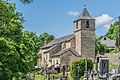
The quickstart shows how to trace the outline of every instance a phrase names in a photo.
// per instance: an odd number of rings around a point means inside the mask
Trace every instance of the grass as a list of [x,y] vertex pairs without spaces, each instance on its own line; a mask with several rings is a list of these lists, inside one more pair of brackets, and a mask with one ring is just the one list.
[[[68,72],[66,73],[67,76],[67,74],[68,73],[68,77],[68,80],[73,80],[73,79],[70,74],[70,72]],[[59,78],[62,76],[62,73],[60,73],[58,74]]]
[[35,80],[44,80],[44,76],[36,74],[35,76]]
[[116,69],[117,67],[117,65],[110,63],[109,64],[109,70]]
[[115,50],[117,49],[111,51],[107,54],[116,54],[120,51],[119,50]]
[[[39,74],[36,74],[35,76],[35,80],[44,80],[44,76]],[[68,80],[72,80],[74,79],[70,76],[70,72],[68,72]],[[59,80],[62,75],[62,73],[60,73],[58,74],[58,78]],[[52,75],[50,75],[51,77],[52,79]],[[55,77],[57,75],[56,73]],[[46,80],[47,80],[47,79],[46,78]],[[56,80],[56,79],[55,78],[55,80]]]

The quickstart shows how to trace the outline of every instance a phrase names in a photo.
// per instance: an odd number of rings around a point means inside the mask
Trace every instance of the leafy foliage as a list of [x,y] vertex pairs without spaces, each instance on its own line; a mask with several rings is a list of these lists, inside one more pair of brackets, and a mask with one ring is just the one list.
[[107,37],[113,40],[116,40],[118,35],[118,29],[119,31],[118,26],[118,22],[114,22],[116,23],[111,24],[109,29],[107,33],[106,34]]
[[[29,4],[33,2],[33,0],[18,0],[20,1],[24,4]],[[0,0],[3,1],[12,1],[10,0]]]
[[103,54],[104,53],[108,53],[109,51],[108,46],[105,44],[101,44],[100,40],[101,38],[102,37],[96,39],[96,44],[95,42],[96,46],[95,48],[96,54],[98,53]]
[[40,46],[38,47],[41,47],[48,43],[54,39],[56,38],[54,36],[47,33],[42,33],[44,34],[41,34],[38,38]]
[[[14,3],[10,3],[6,1],[0,1],[0,80],[12,80],[14,78],[16,80],[21,79],[21,77],[25,76],[27,73],[31,71],[34,66],[34,64],[37,58],[37,55],[39,47],[38,45],[41,45],[41,43],[50,40],[54,39],[54,36],[47,33],[44,34],[43,37],[38,37],[35,33],[27,31],[22,32],[24,19],[22,16],[22,14],[18,12],[16,12],[16,5]],[[40,44],[39,42],[40,40]],[[30,1],[32,0],[29,0]]]
[[36,46],[35,42],[33,38],[29,38],[32,36],[27,37],[28,35],[29,34],[22,33],[23,25],[22,25],[24,20],[21,13],[15,11],[16,7],[15,4],[6,2],[4,1],[0,1],[0,45],[1,43],[0,48],[0,80],[12,80],[13,78],[18,79],[24,75],[28,73],[32,66],[33,68],[34,60],[35,59],[37,54],[36,53]]
[[119,29],[118,26],[118,22],[114,22],[114,23],[110,25],[110,28],[106,34],[107,37],[113,40],[116,40],[116,46],[118,43],[118,33]]
[[[93,68],[93,64],[92,60],[88,59],[81,59],[77,61],[74,61],[72,64],[72,68],[70,73],[72,77],[77,76],[79,76],[79,78],[83,76],[84,74],[85,68],[87,63],[87,70],[92,70]],[[78,63],[80,67],[80,68],[78,71]],[[77,72],[79,71],[79,73]]]
[[80,79],[80,80],[84,80],[84,76],[83,75]]
[[[26,46],[26,50],[25,50],[24,54],[26,54],[29,62],[31,62],[29,64],[30,68],[29,71],[32,69],[33,65],[36,65],[34,64],[37,60],[38,47],[37,42],[38,44],[38,39],[37,35],[33,32],[28,31],[24,31],[22,34],[22,43]],[[26,60],[27,60],[27,59],[26,58]]]
[[[47,33],[42,33],[44,34],[39,35],[37,43],[37,50],[41,49],[41,47],[42,47],[54,39],[56,38],[54,36]],[[40,53],[39,56],[40,59],[42,57]]]
[[19,0],[23,3],[25,4],[29,4],[34,1],[32,0]]

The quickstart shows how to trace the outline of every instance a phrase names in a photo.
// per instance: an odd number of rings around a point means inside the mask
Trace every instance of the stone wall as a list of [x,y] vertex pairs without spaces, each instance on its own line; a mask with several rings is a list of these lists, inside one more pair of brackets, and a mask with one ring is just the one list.
[[55,65],[60,65],[61,61],[60,63],[60,58],[61,57],[57,56],[53,58],[52,59],[52,65],[54,65],[54,67],[58,67]]
[[45,53],[46,49],[42,49],[42,61],[41,65],[43,68],[45,60],[45,56],[44,51]]
[[75,36],[76,48],[75,48],[81,56],[81,32],[79,31],[75,33],[74,32]]
[[60,56],[61,62],[60,60],[61,64],[60,66],[62,67],[64,65],[68,64],[70,66],[71,65],[73,61],[78,60],[81,58],[76,56],[70,51],[67,51]]
[[71,42],[70,41],[66,41],[66,48],[70,48],[71,46]]
[[49,51],[50,55],[50,57],[59,52],[60,50],[61,52],[61,44],[59,44],[51,50]]
[[93,58],[94,60],[95,56],[95,31],[93,30],[82,30],[81,33],[81,37],[82,35],[81,40],[81,49],[82,57]]
[[74,50],[76,46],[76,43],[75,38],[72,38],[71,41],[71,46]]
[[75,38],[73,38],[70,40],[65,42],[66,46],[66,48],[71,48],[75,49],[76,41],[75,43]]
[[113,64],[118,64],[118,54],[107,54],[106,52],[105,56],[109,58],[109,62]]

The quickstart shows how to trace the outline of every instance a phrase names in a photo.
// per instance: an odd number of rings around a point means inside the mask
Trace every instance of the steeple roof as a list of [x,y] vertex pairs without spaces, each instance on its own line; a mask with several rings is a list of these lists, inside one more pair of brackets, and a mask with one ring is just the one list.
[[78,18],[79,19],[93,19],[90,15],[85,6],[83,9],[83,10]]

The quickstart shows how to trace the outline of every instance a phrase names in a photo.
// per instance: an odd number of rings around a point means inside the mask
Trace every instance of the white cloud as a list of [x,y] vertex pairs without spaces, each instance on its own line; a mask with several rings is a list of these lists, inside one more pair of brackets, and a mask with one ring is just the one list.
[[110,28],[110,24],[114,22],[112,22],[113,19],[114,18],[107,14],[102,14],[102,15],[95,18],[96,20],[96,26],[102,26],[106,29],[108,30]]
[[78,16],[79,14],[79,12],[77,11],[72,11],[68,12],[68,15],[71,16]]

